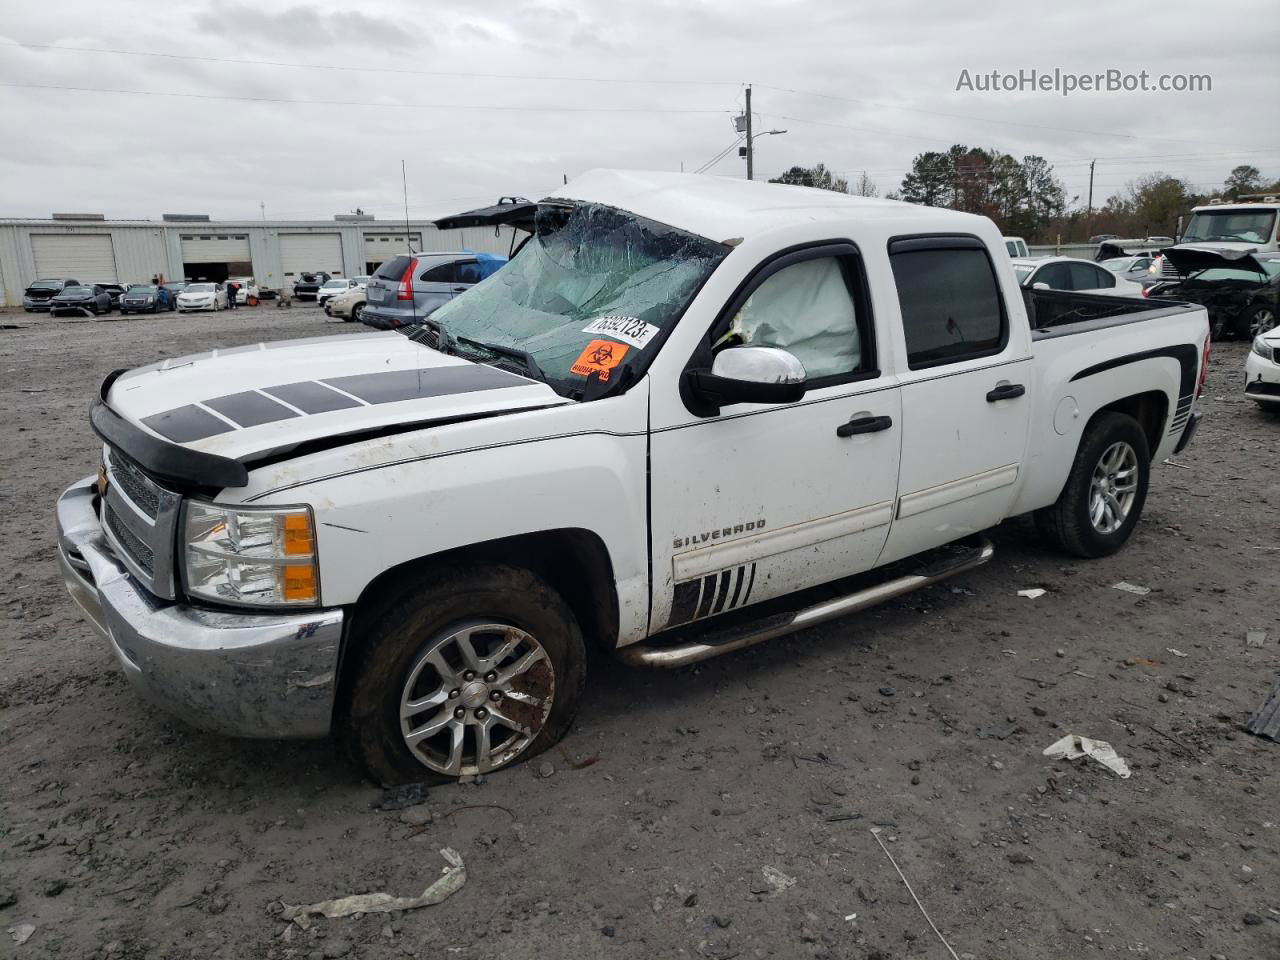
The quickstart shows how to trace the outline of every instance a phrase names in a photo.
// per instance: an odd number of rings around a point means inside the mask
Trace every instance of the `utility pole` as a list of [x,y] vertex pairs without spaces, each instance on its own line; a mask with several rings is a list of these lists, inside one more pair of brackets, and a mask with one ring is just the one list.
[[1096,162],[1096,158],[1090,162],[1090,172],[1089,187],[1087,207],[1087,216],[1091,216],[1094,178],[1094,169]]
[[265,201],[260,201],[260,207],[262,220],[265,222],[266,219],[265,214]]
[[747,84],[745,94],[745,125],[746,147],[746,176],[749,181],[753,179],[754,145],[752,131],[752,86]]

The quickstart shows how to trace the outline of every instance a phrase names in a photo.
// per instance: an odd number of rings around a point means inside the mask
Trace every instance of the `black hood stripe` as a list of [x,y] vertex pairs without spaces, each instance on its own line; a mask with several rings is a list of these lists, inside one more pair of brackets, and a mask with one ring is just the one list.
[[203,401],[203,405],[235,422],[242,427],[251,427],[296,417],[298,413],[281,403],[255,391],[245,391]]
[[423,370],[407,370],[362,374],[320,381],[371,404],[376,404],[459,394],[526,385],[532,382],[525,378],[499,370],[491,366],[477,365],[441,367]]
[[299,410],[308,415],[325,413],[358,406],[446,396],[531,385],[534,381],[485,365],[469,365],[381,372],[275,386],[227,395],[187,405],[143,418],[142,423],[162,436],[177,443],[188,443],[236,429],[226,420],[245,428],[297,417]]
[[264,388],[263,392],[271,395],[308,414],[317,414],[360,406],[360,401],[316,381],[307,381],[274,387]]
[[143,418],[142,423],[158,434],[177,443],[185,443],[232,431],[234,427],[206,410],[193,404],[184,406]]

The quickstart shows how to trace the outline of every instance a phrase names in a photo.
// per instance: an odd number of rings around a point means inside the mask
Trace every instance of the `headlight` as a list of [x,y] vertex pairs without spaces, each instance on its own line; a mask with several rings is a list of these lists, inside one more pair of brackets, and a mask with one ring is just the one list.
[[319,601],[319,583],[315,546],[314,524],[309,507],[267,508],[230,507],[187,500],[184,518],[184,566],[186,587],[189,594],[224,603],[256,605],[316,605]]
[[1252,352],[1269,361],[1273,359],[1274,353],[1273,348],[1270,344],[1266,342],[1262,336],[1257,336],[1253,342],[1252,347]]

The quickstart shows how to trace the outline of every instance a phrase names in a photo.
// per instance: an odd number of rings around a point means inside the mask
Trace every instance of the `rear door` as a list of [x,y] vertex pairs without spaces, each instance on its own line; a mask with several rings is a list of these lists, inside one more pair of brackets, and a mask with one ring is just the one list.
[[907,366],[900,374],[903,432],[897,506],[881,562],[899,559],[993,526],[1004,518],[1014,499],[1026,444],[1030,403],[1031,354],[1025,332],[1011,330],[1010,317],[991,257],[983,243],[975,237],[949,235],[903,237],[890,242],[889,252],[897,293]]

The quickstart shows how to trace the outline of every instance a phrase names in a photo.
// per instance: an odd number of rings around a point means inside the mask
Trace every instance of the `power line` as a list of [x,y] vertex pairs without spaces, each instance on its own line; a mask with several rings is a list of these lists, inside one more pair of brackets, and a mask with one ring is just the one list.
[[722,160],[725,156],[742,142],[744,135],[739,135],[734,141],[694,171],[695,174],[701,174],[712,168]]
[[632,113],[655,114],[730,114],[729,110],[715,109],[656,108],[642,107],[585,107],[506,105],[467,103],[441,103],[348,101],[245,96],[239,95],[137,90],[115,88],[0,82],[0,87],[120,95],[162,97],[278,104],[399,108],[410,107],[425,109],[534,113]]
[[36,43],[22,40],[6,41],[0,43],[26,48],[79,53],[89,53],[185,61],[264,66],[344,72],[372,73],[435,77],[455,77],[469,79],[487,79],[618,84],[738,86],[736,81],[657,78],[638,78],[509,74],[478,72],[421,70],[237,58],[213,57],[209,56]]

